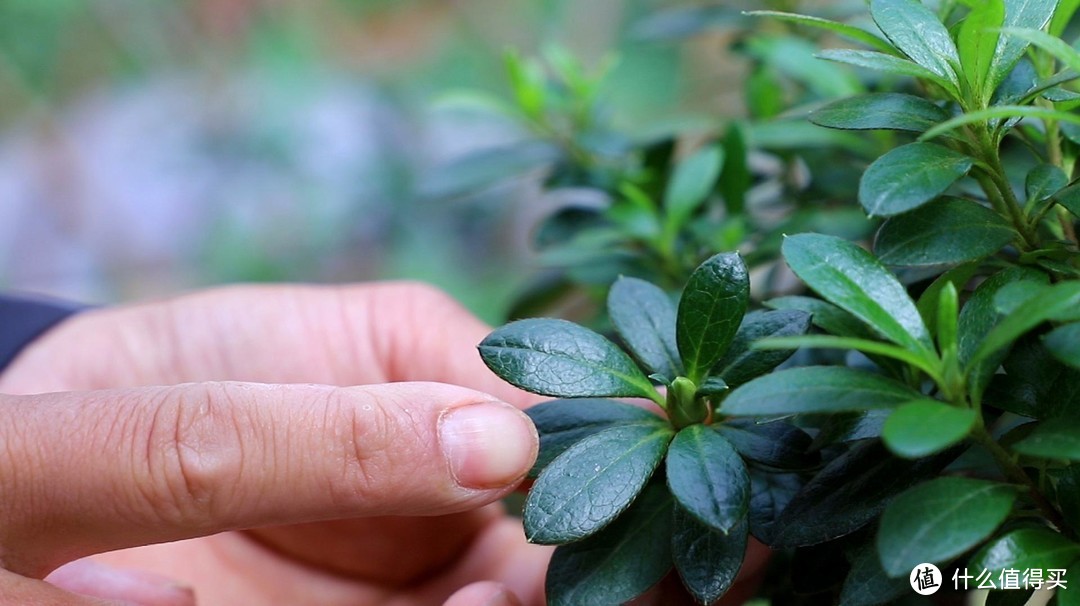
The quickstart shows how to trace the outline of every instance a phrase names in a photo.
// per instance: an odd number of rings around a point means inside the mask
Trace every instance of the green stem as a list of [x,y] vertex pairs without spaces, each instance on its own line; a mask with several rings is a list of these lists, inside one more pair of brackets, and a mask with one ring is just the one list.
[[1076,541],[1077,535],[1066,523],[1062,515],[1045,497],[1036,484],[988,432],[980,417],[971,436],[973,440],[989,452],[1007,479],[1012,482],[1026,487],[1030,497],[1048,521],[1052,524],[1061,532]]
[[[986,174],[994,188],[988,188],[985,180],[979,180],[980,184],[987,193],[996,210],[1007,217],[1021,236],[1023,243],[1030,251],[1038,248],[1038,238],[1026,219],[1021,205],[1008,181],[997,147],[986,128],[979,128],[978,133],[982,161],[987,164],[989,169]],[[991,189],[996,189],[998,194],[997,198],[991,194]]]

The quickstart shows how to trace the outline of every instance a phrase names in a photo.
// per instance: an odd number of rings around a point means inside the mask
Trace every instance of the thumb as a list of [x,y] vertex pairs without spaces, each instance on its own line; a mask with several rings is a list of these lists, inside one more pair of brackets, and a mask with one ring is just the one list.
[[272,385],[237,383],[208,383],[176,386],[28,396],[0,396],[0,441],[6,452],[0,463],[0,520],[0,561],[6,569],[39,578],[61,564],[92,553],[246,528],[378,515],[437,515],[480,507],[505,495],[524,476],[536,456],[537,436],[527,417],[514,408],[479,392],[437,383],[407,383],[345,388],[310,385]]

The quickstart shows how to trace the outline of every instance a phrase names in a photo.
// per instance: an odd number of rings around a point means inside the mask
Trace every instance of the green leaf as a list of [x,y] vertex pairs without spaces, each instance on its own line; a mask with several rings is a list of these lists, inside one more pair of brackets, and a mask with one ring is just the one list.
[[749,501],[750,487],[745,465],[734,447],[719,433],[700,423],[681,429],[669,446],[666,463],[667,483],[678,503],[702,523],[722,533],[727,533],[745,518]]
[[628,356],[603,336],[568,321],[551,319],[527,319],[510,323],[496,330],[483,340],[479,346],[480,355],[490,369],[509,383],[531,392],[554,397],[641,397],[662,401],[646,377]]
[[728,533],[723,533],[701,523],[683,508],[676,506],[674,520],[674,533],[672,537],[672,550],[675,566],[684,585],[701,604],[711,604],[724,595],[733,583],[742,564],[748,537],[747,522],[742,521]]
[[628,507],[648,481],[664,456],[672,436],[670,428],[647,425],[625,425],[603,430],[584,439],[567,449],[548,466],[535,483],[526,500],[524,511],[525,532],[529,541],[542,544],[558,544],[574,541],[592,535],[612,521]]
[[785,12],[762,10],[760,11],[750,11],[744,14],[756,17],[765,17],[794,23],[828,31],[842,37],[865,45],[885,53],[895,53],[896,51],[891,44],[872,33],[856,27],[816,17]]
[[898,280],[874,257],[854,244],[840,238],[816,234],[800,234],[785,238],[782,248],[785,259],[793,271],[809,286],[825,298],[868,324],[881,335],[899,345],[915,352],[930,353],[933,348],[929,334],[915,306]]
[[904,492],[891,502],[883,513],[877,536],[877,551],[885,571],[892,577],[906,575],[917,565],[924,562],[936,563],[945,562],[975,546],[991,535],[1009,514],[1017,494],[1016,489],[1008,485],[982,480],[958,477],[943,477],[929,481]]
[[817,461],[817,453],[812,457],[807,453],[812,441],[808,434],[800,429],[782,421],[776,421],[759,424],[752,421],[736,419],[713,425],[714,430],[718,432],[732,444],[742,457],[759,464],[777,469],[793,470],[806,468]]
[[1040,119],[1047,121],[1062,122],[1076,124],[1080,124],[1080,117],[1068,112],[1045,107],[1015,105],[999,105],[988,108],[964,113],[939,124],[922,134],[917,140],[926,141],[950,132],[964,125],[998,119],[1006,119],[1027,117]]
[[636,278],[620,277],[611,288],[607,302],[609,316],[618,335],[637,359],[649,372],[673,378],[683,373],[675,338],[676,308],[670,297],[660,288],[648,282]]
[[1044,345],[1058,360],[1080,370],[1080,323],[1073,323],[1056,328],[1045,336]]
[[838,100],[811,112],[808,119],[815,124],[830,128],[853,130],[872,130],[877,129],[922,132],[950,118],[950,114],[930,101],[912,95],[897,93],[871,93]]
[[722,403],[721,412],[728,415],[753,415],[760,416],[855,411],[882,408],[891,408],[920,397],[918,393],[901,383],[885,377],[845,367],[802,367],[775,372],[758,378],[733,391]]
[[891,578],[885,573],[873,544],[869,543],[857,549],[850,557],[851,568],[843,584],[839,603],[845,606],[876,606],[880,604],[892,603],[902,596],[911,591],[907,578]]
[[1076,217],[1080,217],[1080,182],[1076,182],[1058,193],[1054,197],[1056,202],[1065,208]]
[[694,383],[699,383],[724,353],[735,336],[748,305],[749,291],[749,277],[745,266],[738,253],[722,253],[711,257],[695,269],[687,283],[679,303],[676,334],[677,345],[688,376]]
[[1062,459],[1074,461],[1080,461],[1080,420],[1073,418],[1057,418],[1039,422],[1035,428],[1027,437],[1012,445],[1012,450],[1026,455],[1052,459]]
[[977,287],[961,310],[958,320],[958,360],[969,376],[969,386],[974,394],[981,394],[987,383],[1003,359],[1006,352],[1001,352],[992,356],[987,355],[978,363],[972,363],[974,354],[988,333],[997,325],[1001,316],[994,304],[994,298],[998,291],[1007,285],[1024,281],[1048,281],[1046,275],[1034,270],[1025,268],[1011,268],[992,275]]
[[794,310],[803,311],[811,314],[811,323],[826,332],[833,335],[866,339],[872,339],[876,337],[869,328],[853,315],[828,302],[816,298],[801,296],[786,296],[772,299],[764,303],[766,306],[780,310]]
[[729,127],[722,143],[725,159],[718,186],[724,200],[725,206],[729,215],[737,215],[744,212],[746,191],[751,187],[752,177],[748,165],[748,152],[743,128],[737,123],[732,123]]
[[1000,574],[1001,570],[1008,568],[1023,570],[1032,569],[1066,569],[1080,554],[1080,545],[1073,543],[1058,533],[1043,528],[1025,528],[1012,531],[992,541],[979,551],[968,563],[969,569],[990,571],[994,575]]
[[888,357],[911,365],[922,370],[932,377],[939,378],[940,372],[939,365],[932,362],[917,354],[897,346],[879,341],[824,335],[806,335],[793,337],[769,338],[756,343],[755,347],[765,350],[771,350],[777,348],[784,350],[799,348],[852,349],[868,354]]
[[[1053,16],[1058,3],[1058,0],[1025,0],[1006,2],[1003,24],[1007,32],[1012,28],[1026,28],[1040,30],[1048,24]],[[986,91],[992,91],[1000,85],[1023,55],[1028,46],[1025,40],[1005,33],[998,38],[989,76],[986,83]]]
[[607,399],[580,398],[552,400],[530,407],[525,411],[535,425],[540,439],[539,451],[536,462],[529,475],[534,478],[550,463],[572,445],[593,434],[617,425],[640,424],[666,425],[666,421],[655,414],[643,408]]
[[723,160],[723,152],[721,148],[711,146],[698,151],[679,163],[675,168],[664,195],[664,206],[675,225],[681,225],[705,200],[712,190],[720,173]]
[[1008,222],[995,212],[974,202],[957,198],[946,197],[886,221],[876,236],[874,250],[884,264],[902,266],[929,266],[957,264],[980,259],[995,253],[1015,239],[1017,235]]
[[455,198],[479,191],[516,176],[524,174],[555,162],[562,154],[558,147],[546,142],[532,140],[491,149],[486,149],[466,155],[447,164],[425,172],[418,185],[418,192],[421,197],[433,199]]
[[773,541],[773,531],[775,524],[781,513],[804,483],[796,473],[773,473],[750,467],[749,472],[751,480],[751,498],[748,519],[750,530],[753,536],[762,542],[771,545]]
[[915,209],[938,197],[972,168],[973,160],[969,157],[942,146],[928,143],[911,143],[893,149],[873,162],[867,169],[860,180],[858,198],[864,209],[872,216],[888,217]]
[[907,403],[894,410],[887,420],[883,429],[882,438],[891,451],[902,457],[912,459],[922,457],[939,452],[961,441],[970,433],[976,422],[975,410],[957,408],[935,400],[922,399]]
[[[988,102],[995,87],[992,70],[1000,35],[998,29],[1002,26],[1006,11],[1003,0],[984,0],[975,4],[961,25],[957,40],[957,44],[963,73],[980,103]],[[1002,78],[1006,75],[1003,71]]]
[[770,372],[794,353],[794,349],[764,351],[752,349],[752,344],[763,338],[791,336],[805,334],[810,328],[810,313],[795,310],[783,310],[779,311],[755,311],[746,315],[725,354],[713,368],[712,374],[721,376],[729,387],[735,387],[763,374]]
[[1043,289],[1038,296],[1025,302],[987,333],[985,337],[971,356],[970,366],[974,367],[1010,345],[1018,338],[1043,322],[1073,313],[1080,308],[1080,282],[1062,282]]
[[920,65],[955,85],[959,84],[955,70],[960,66],[960,59],[957,49],[945,27],[933,12],[918,0],[872,0],[870,4],[871,14],[875,22],[888,39],[907,56]]
[[774,535],[769,545],[773,547],[790,547],[820,544],[854,532],[875,518],[895,495],[922,481],[938,474],[943,467],[956,457],[957,453],[951,450],[933,457],[912,461],[895,458],[876,440],[865,440],[854,445],[846,452],[833,460],[802,488],[787,506],[773,529]]
[[1047,52],[1067,67],[1080,73],[1080,52],[1061,39],[1034,28],[1014,27],[1002,28],[1003,35],[1028,43],[1033,44]]
[[[1047,29],[1051,35],[1061,37],[1080,7],[1080,0],[1061,0]],[[1036,29],[1041,29],[1041,27],[1036,27]]]
[[1030,217],[1042,212],[1046,205],[1052,203],[1051,196],[1068,185],[1068,178],[1062,169],[1052,164],[1038,164],[1028,172],[1025,181],[1025,192],[1028,200],[1024,210]]
[[816,54],[820,58],[897,75],[930,81],[938,85],[954,98],[960,97],[957,86],[951,81],[909,60],[878,52],[847,49],[829,49]]
[[976,262],[957,266],[942,274],[923,291],[916,303],[916,307],[931,333],[937,334],[937,322],[939,311],[939,304],[942,292],[948,284],[954,289],[960,290],[968,283],[978,270],[980,264]]
[[552,556],[548,569],[545,589],[549,606],[578,606],[584,604],[615,604],[627,602],[641,594],[657,583],[670,571],[672,564],[673,501],[662,484],[656,483],[648,487],[630,509],[607,528],[597,534],[582,541],[558,547]]

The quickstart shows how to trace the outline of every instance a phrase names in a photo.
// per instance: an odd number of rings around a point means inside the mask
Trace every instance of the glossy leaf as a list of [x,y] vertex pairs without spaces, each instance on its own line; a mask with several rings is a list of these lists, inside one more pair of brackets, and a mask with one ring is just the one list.
[[1072,418],[1057,418],[1040,422],[1028,436],[1013,445],[1012,450],[1031,456],[1036,456],[1051,459],[1062,459],[1074,461],[1080,461],[1080,419]]
[[792,348],[852,349],[866,354],[887,357],[911,365],[924,371],[932,377],[936,377],[940,375],[938,364],[921,355],[891,344],[878,341],[825,335],[803,335],[805,336],[770,338],[757,342],[754,347],[766,350],[778,348]]
[[782,421],[777,421],[759,424],[745,420],[729,420],[723,423],[714,425],[714,430],[718,432],[732,444],[742,457],[761,465],[779,469],[802,469],[818,460],[815,452],[813,457],[807,453],[812,441],[811,437],[801,429]]
[[916,303],[916,307],[931,333],[937,334],[937,322],[939,311],[939,304],[942,291],[948,286],[958,290],[963,288],[974,276],[980,267],[978,261],[957,266],[942,274],[927,287],[919,297]]
[[750,531],[754,537],[766,544],[772,544],[775,524],[781,513],[794,496],[801,489],[803,482],[796,473],[773,473],[750,467],[749,472],[751,483],[751,498],[748,519]]
[[875,238],[874,248],[880,260],[888,265],[909,266],[925,266],[948,265],[972,261],[994,254],[1017,237],[1010,224],[994,211],[973,202],[956,198],[946,197],[886,221]]
[[950,118],[950,114],[930,101],[912,95],[897,93],[869,93],[832,102],[812,112],[809,116],[810,121],[821,126],[832,128],[854,130],[870,130],[877,129],[922,132]]
[[1031,27],[1008,27],[1002,29],[1003,35],[1021,41],[1025,48],[1027,43],[1034,44],[1048,53],[1074,71],[1080,72],[1080,52],[1061,39]]
[[988,332],[972,355],[970,364],[974,366],[1007,347],[1022,335],[1045,321],[1067,316],[1080,308],[1080,282],[1063,282],[1043,289],[1038,296],[1022,304]]
[[1080,546],[1057,533],[1043,528],[1025,528],[1012,531],[992,541],[979,551],[968,563],[968,569],[987,570],[996,576],[1002,569],[1011,568],[1020,570],[1035,569],[1066,569],[1080,554]]
[[746,267],[737,253],[722,253],[711,257],[695,269],[687,283],[679,303],[676,334],[677,345],[688,376],[693,382],[700,382],[725,352],[737,332],[747,307],[749,295],[749,279]]
[[898,280],[874,257],[856,245],[840,238],[816,234],[802,234],[785,238],[782,248],[785,259],[793,271],[809,286],[826,299],[856,316],[886,338],[914,352],[928,352],[932,350],[930,336],[915,306]]
[[1004,31],[997,40],[997,45],[987,81],[987,90],[991,91],[1003,82],[1027,49],[1028,41],[1009,33],[1014,28],[1022,28],[1041,30],[1049,23],[1058,4],[1058,0],[1025,0],[1005,2]]
[[834,459],[812,478],[786,507],[773,530],[771,547],[789,547],[819,544],[854,532],[875,518],[894,496],[936,474],[957,455],[951,450],[929,458],[912,461],[892,457],[878,441],[868,440],[854,445],[845,453]]
[[707,147],[691,155],[678,164],[664,194],[664,207],[677,224],[681,224],[687,218],[703,203],[712,190],[720,173],[723,161],[723,151],[717,147]]
[[672,568],[671,538],[673,530],[673,500],[661,484],[655,484],[646,489],[630,509],[607,528],[587,539],[558,547],[552,556],[548,569],[545,591],[550,606],[577,606],[583,604],[617,604],[626,602],[643,593],[662,579]]
[[480,355],[491,370],[508,382],[527,391],[554,397],[632,397],[659,398],[650,382],[631,359],[614,344],[599,334],[568,321],[549,319],[527,319],[510,323],[496,330],[483,340],[479,347]]
[[871,32],[849,25],[812,16],[776,11],[761,10],[747,12],[751,16],[766,17],[779,20],[786,21],[824,30],[835,34],[840,37],[855,41],[885,53],[896,53],[895,49],[886,41]]
[[634,278],[620,277],[611,288],[607,302],[609,316],[616,331],[634,356],[651,373],[656,373],[672,378],[682,374],[682,367],[675,338],[676,308],[670,297],[661,289],[646,281]]
[[950,132],[966,124],[978,123],[994,120],[1021,118],[1026,117],[1071,124],[1080,124],[1080,117],[1068,112],[1044,107],[1018,105],[998,105],[979,110],[963,113],[937,125],[925,132],[919,137],[919,141],[926,141]]
[[870,4],[871,15],[879,28],[893,44],[918,64],[954,84],[958,83],[955,69],[961,64],[957,49],[945,27],[933,12],[918,0],[872,0]]
[[971,169],[973,162],[971,158],[945,147],[930,143],[911,143],[893,149],[873,162],[867,169],[860,180],[858,198],[864,209],[872,216],[888,217],[915,209],[938,197]]
[[1044,164],[1036,165],[1027,175],[1025,181],[1025,193],[1030,201],[1040,201],[1048,198],[1068,184],[1068,179],[1062,169],[1052,164]]
[[896,409],[887,419],[883,428],[882,438],[892,452],[904,458],[918,458],[939,452],[962,440],[970,433],[976,421],[975,410],[954,407],[935,400],[923,399],[907,403]]
[[765,302],[766,306],[780,310],[797,310],[811,314],[811,323],[819,328],[832,335],[865,339],[871,339],[876,336],[869,328],[853,315],[828,302],[816,298],[801,296],[786,296],[776,298]]
[[873,606],[890,603],[911,591],[907,578],[892,578],[885,573],[873,544],[867,544],[854,551],[850,557],[851,568],[844,581],[840,596],[840,604],[847,606]]
[[998,31],[1004,20],[1006,10],[1004,0],[983,0],[974,5],[961,25],[957,39],[957,43],[963,74],[980,101],[985,102],[989,100],[992,89],[991,83],[992,77],[991,73],[1000,35]]
[[603,430],[574,444],[553,461],[538,478],[527,498],[524,511],[525,532],[529,541],[542,544],[559,544],[578,540],[593,534],[608,524],[626,509],[645,485],[662,459],[672,436],[669,428],[646,425],[626,425]]
[[884,569],[890,576],[897,577],[909,574],[916,565],[925,562],[936,563],[945,562],[975,546],[991,535],[1009,514],[1017,495],[1016,489],[1009,485],[982,480],[958,477],[943,477],[932,480],[908,490],[894,499],[883,512],[877,536],[877,551]]
[[686,588],[701,604],[711,604],[724,595],[733,583],[742,564],[748,538],[748,528],[745,519],[727,533],[723,533],[703,524],[681,507],[675,506],[674,533],[672,537],[672,552],[676,569]]
[[901,76],[916,78],[931,81],[950,93],[954,97],[958,97],[959,93],[956,85],[951,80],[921,66],[910,60],[879,52],[847,49],[829,49],[818,53],[818,57],[829,60]]
[[726,352],[713,368],[712,374],[721,376],[729,387],[735,387],[761,375],[771,371],[793,354],[795,349],[763,351],[751,348],[753,344],[763,338],[802,335],[809,331],[811,314],[795,310],[783,310],[781,311],[755,311],[746,315]]
[[733,391],[722,403],[721,412],[728,415],[750,415],[761,416],[856,411],[880,408],[892,408],[919,397],[918,393],[903,384],[883,376],[845,367],[821,367],[796,368],[774,372],[754,380]]
[[667,480],[669,488],[679,504],[702,523],[722,533],[727,533],[745,517],[749,501],[750,487],[745,466],[735,448],[719,433],[701,423],[684,428],[676,435],[669,448],[666,463]]
[[1060,361],[1075,368],[1080,369],[1080,323],[1073,323],[1058,327],[1045,336],[1044,343],[1047,349]]
[[539,451],[536,462],[529,475],[534,477],[564,451],[581,440],[600,431],[619,425],[638,424],[665,425],[666,421],[644,408],[606,399],[581,398],[552,400],[530,407],[525,411],[535,425],[540,438]]

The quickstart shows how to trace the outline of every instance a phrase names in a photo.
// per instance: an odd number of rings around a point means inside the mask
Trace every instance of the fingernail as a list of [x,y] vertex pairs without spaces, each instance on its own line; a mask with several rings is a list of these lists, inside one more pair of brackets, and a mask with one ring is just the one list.
[[535,459],[538,442],[536,431],[528,417],[508,404],[489,402],[458,407],[446,413],[440,421],[439,432],[443,452],[449,461],[452,473],[458,484],[466,488],[483,489],[503,487],[525,475]]

